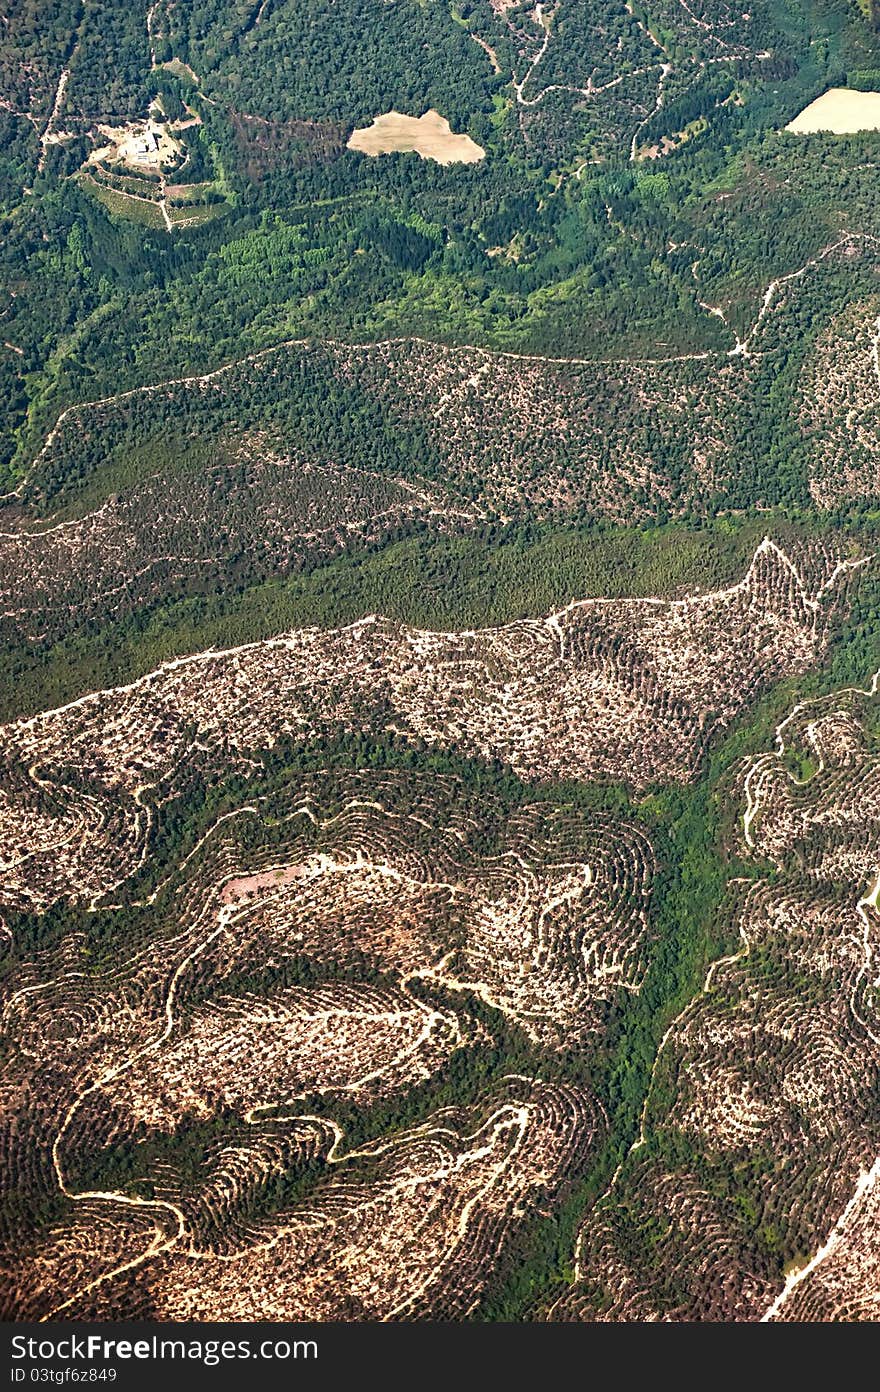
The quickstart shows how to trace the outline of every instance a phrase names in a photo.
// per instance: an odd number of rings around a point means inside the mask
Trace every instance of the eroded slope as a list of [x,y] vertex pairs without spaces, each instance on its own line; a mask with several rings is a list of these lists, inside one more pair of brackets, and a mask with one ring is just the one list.
[[374,617],[340,630],[306,629],[256,645],[172,661],[131,686],[89,695],[62,709],[0,728],[2,860],[7,903],[46,906],[61,895],[93,901],[126,879],[146,859],[155,807],[174,794],[189,768],[248,767],[248,752],[287,739],[298,743],[347,731],[397,735],[416,747],[428,745],[501,760],[526,779],[600,778],[643,788],[654,780],[691,778],[708,738],[781,676],[808,670],[820,660],[849,575],[863,563],[842,560],[824,547],[806,547],[798,567],[770,540],[764,541],[742,581],[728,589],[678,600],[581,601],[543,620],[525,620],[496,629],[455,633],[424,632]]
[[[802,705],[779,727],[777,751],[749,763],[743,777],[743,844],[762,868],[761,877],[735,885],[731,914],[741,947],[711,967],[702,993],[671,1026],[661,1047],[639,1139],[580,1235],[574,1291],[553,1308],[556,1318],[683,1319],[872,1318],[877,1245],[871,1226],[880,1142],[876,1108],[880,1043],[877,997],[878,918],[876,900],[880,861],[880,811],[874,713],[871,692],[850,691]],[[807,775],[796,778],[789,766],[792,757],[809,760]]]

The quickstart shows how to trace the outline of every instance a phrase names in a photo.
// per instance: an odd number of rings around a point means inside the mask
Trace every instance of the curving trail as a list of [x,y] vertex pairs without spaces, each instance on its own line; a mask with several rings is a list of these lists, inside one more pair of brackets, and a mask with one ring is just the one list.
[[770,282],[752,326],[729,350],[670,355],[656,358],[592,359],[575,356],[555,357],[470,346],[453,349],[416,335],[387,337],[354,344],[332,338],[313,340],[306,338],[292,338],[243,355],[206,372],[170,378],[68,406],[61,411],[53,427],[48,432],[25,477],[14,490],[0,496],[0,500],[22,497],[27,483],[56,444],[66,424],[75,422],[80,415],[141,398],[147,399],[176,388],[214,389],[241,367],[259,364],[273,355],[296,349],[345,351],[358,355],[410,345],[434,351],[450,361],[473,357],[480,363],[480,375],[491,376],[494,363],[521,364],[525,367],[572,367],[598,370],[614,368],[663,366],[691,362],[715,362],[740,359],[749,360],[759,355],[752,345],[770,317],[785,303],[784,290],[837,254],[850,254],[860,247],[873,250],[880,247],[880,239],[870,234],[847,232],[793,271]]
[[[606,1000],[622,985],[638,991],[644,943],[649,846],[635,834],[544,805],[519,810],[497,827],[498,851],[490,854],[483,842],[499,811],[445,781],[356,774],[341,807],[321,809],[322,774],[302,786],[289,806],[278,792],[222,815],[140,907],[149,913],[138,947],[122,938],[113,967],[89,972],[80,934],[71,934],[7,996],[2,1020],[34,1082],[30,1119],[40,1130],[58,1113],[48,1148],[54,1184],[74,1210],[48,1233],[35,1256],[31,1312],[42,1320],[137,1308],[143,1298],[193,1319],[221,1311],[253,1317],[242,1301],[267,1299],[271,1272],[282,1273],[272,1309],[334,1317],[349,1285],[380,1319],[472,1308],[510,1231],[528,1212],[527,1195],[549,1193],[605,1121],[587,1096],[529,1079],[501,1080],[469,1109],[447,1109],[406,1133],[352,1147],[332,1115],[333,1099],[362,1107],[428,1082],[456,1052],[489,1042],[485,1026],[470,1018],[466,1001],[474,992],[556,1050],[599,1028]],[[220,1105],[239,1126],[207,1152],[197,1186],[177,1184],[165,1163],[148,1172],[156,1193],[148,1197],[70,1177],[75,1162],[133,1135],[172,1136],[185,1118],[211,1120]],[[254,1225],[246,1219],[247,1196],[303,1163],[323,1169],[315,1194]],[[331,971],[325,985],[251,987],[255,975],[301,956]],[[401,1264],[398,1254],[410,1231],[420,1231],[425,1257]],[[318,1093],[331,1104],[331,1115],[319,1120],[306,1104]],[[442,1005],[424,995],[440,987]]]
[[761,1322],[773,1322],[782,1316],[786,1305],[804,1283],[808,1283],[816,1271],[835,1257],[846,1240],[848,1227],[851,1219],[875,1189],[880,1179],[880,1156],[871,1169],[861,1173],[853,1193],[826,1240],[806,1265],[789,1275],[782,1290],[765,1313],[761,1317]]
[[[730,915],[742,945],[710,966],[701,990],[667,1029],[657,1054],[636,1140],[578,1237],[575,1286],[550,1311],[553,1318],[749,1320],[875,1318],[880,1298],[880,1245],[877,1241],[876,1089],[880,1072],[880,1027],[876,1007],[880,943],[880,761],[867,733],[880,686],[880,671],[869,684],[798,703],[777,727],[774,752],[749,761],[739,782],[744,795],[743,844],[762,869],[755,879],[731,880]],[[786,763],[808,749],[815,765],[808,777],[793,778]],[[760,1242],[765,1232],[774,1238],[770,1257]]]
[[82,696],[61,708],[0,727],[0,747],[10,772],[0,800],[1,856],[8,905],[44,907],[61,893],[95,905],[144,865],[156,808],[173,795],[187,767],[254,769],[249,750],[270,748],[282,739],[301,745],[334,731],[394,733],[396,738],[500,759],[526,779],[601,776],[642,788],[661,778],[686,780],[694,776],[709,738],[769,684],[792,671],[807,671],[821,659],[851,574],[866,563],[808,547],[798,566],[768,538],[761,543],[743,580],[728,587],[675,600],[576,600],[554,615],[493,628],[452,632],[422,630],[371,616],[339,630],[302,629],[274,639],[172,660],[135,682]]

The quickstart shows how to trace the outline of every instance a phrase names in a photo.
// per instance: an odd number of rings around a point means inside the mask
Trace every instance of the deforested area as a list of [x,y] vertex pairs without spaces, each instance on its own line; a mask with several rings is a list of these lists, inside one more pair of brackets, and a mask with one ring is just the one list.
[[745,11],[719,0],[387,1],[201,0],[14,0],[0,27],[0,1060],[0,1309],[8,1322],[535,1323],[552,1346],[562,1323],[874,1321],[880,1313],[880,780],[880,192],[880,37],[874,5],[758,0]]

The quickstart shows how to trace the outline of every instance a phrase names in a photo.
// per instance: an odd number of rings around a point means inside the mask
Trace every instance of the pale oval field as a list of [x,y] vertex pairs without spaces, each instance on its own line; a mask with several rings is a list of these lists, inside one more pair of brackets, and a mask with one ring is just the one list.
[[846,134],[880,130],[880,92],[865,92],[849,89],[831,88],[805,108],[785,129],[790,132],[803,134],[823,132]]
[[424,159],[431,159],[444,165],[455,163],[475,163],[485,158],[485,151],[468,136],[454,134],[448,121],[432,108],[418,119],[393,111],[375,118],[371,126],[354,131],[347,143],[347,148],[372,156],[395,152],[416,152]]

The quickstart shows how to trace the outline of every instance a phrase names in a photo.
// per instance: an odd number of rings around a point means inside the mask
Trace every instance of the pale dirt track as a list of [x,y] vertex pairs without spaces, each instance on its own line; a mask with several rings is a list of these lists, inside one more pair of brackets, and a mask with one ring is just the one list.
[[880,130],[880,92],[864,92],[840,88],[831,88],[805,108],[786,128],[788,132],[798,134],[826,133],[839,134],[851,134]]
[[392,111],[375,118],[371,126],[353,131],[346,148],[371,156],[397,152],[416,152],[424,159],[431,159],[443,165],[455,163],[477,163],[485,157],[485,151],[467,135],[453,133],[448,121],[433,108],[418,118]]

